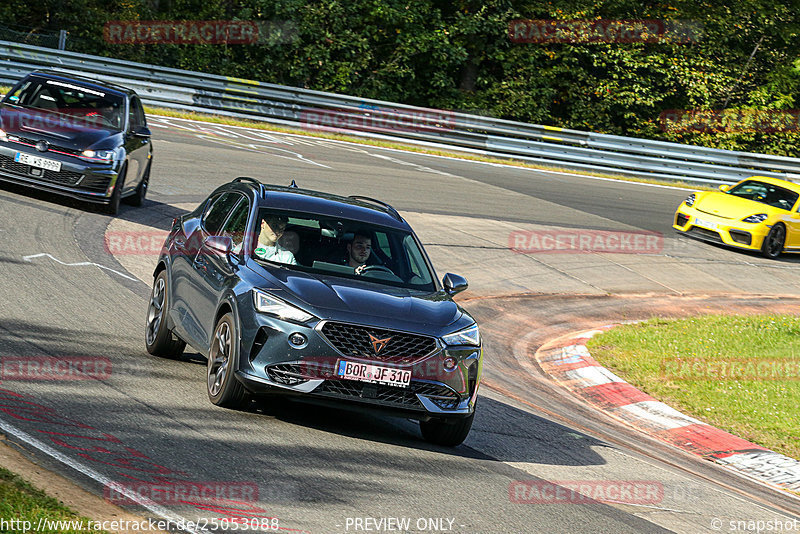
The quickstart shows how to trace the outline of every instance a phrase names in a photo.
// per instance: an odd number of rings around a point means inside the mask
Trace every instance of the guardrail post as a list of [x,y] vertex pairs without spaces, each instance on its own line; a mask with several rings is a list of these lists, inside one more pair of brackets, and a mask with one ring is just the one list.
[[59,31],[58,45],[58,49],[61,50],[65,50],[67,31],[63,29]]

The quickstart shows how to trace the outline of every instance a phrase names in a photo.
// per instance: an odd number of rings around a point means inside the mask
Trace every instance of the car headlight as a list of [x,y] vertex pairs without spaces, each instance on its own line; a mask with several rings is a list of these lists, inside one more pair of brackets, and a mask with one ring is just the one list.
[[469,327],[448,335],[442,336],[442,340],[448,345],[467,345],[480,346],[481,340],[478,326],[475,324]]
[[744,222],[749,223],[760,223],[765,221],[768,217],[768,216],[769,215],[761,213],[763,214],[757,214],[749,216],[741,220]]
[[1,129],[0,130],[0,141],[8,141],[8,137],[5,131]]
[[81,154],[81,159],[87,159],[93,161],[111,162],[113,160],[114,152],[113,150],[92,150],[86,149]]
[[693,205],[695,202],[695,197],[696,199],[695,193],[691,193],[684,201],[687,206],[693,206]]
[[286,319],[299,322],[306,322],[313,318],[312,315],[278,298],[258,290],[253,290],[255,309],[260,312],[276,316],[282,319]]

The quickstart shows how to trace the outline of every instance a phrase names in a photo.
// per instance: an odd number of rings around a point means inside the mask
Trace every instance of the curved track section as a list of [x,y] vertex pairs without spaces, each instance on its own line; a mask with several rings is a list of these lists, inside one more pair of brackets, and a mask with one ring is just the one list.
[[[0,426],[9,439],[43,465],[145,516],[195,519],[233,516],[267,518],[268,524],[290,532],[356,532],[359,525],[396,533],[407,519],[409,532],[704,532],[736,520],[792,520],[800,508],[795,497],[782,495],[622,427],[553,385],[529,358],[544,341],[571,331],[657,313],[674,316],[722,309],[750,311],[797,310],[797,260],[774,262],[666,235],[674,208],[684,191],[439,158],[322,140],[154,118],[156,160],[149,199],[142,209],[125,208],[115,221],[72,203],[8,186],[0,190],[0,274],[5,282],[0,333],[4,370],[8,361],[90,360],[108,365],[72,373],[77,380],[37,380],[4,375],[0,390]],[[461,302],[481,321],[486,347],[485,380],[474,430],[464,445],[451,450],[426,445],[413,422],[286,402],[255,403],[246,411],[225,411],[209,404],[204,389],[205,361],[190,351],[178,362],[148,356],[143,347],[144,314],[154,251],[145,244],[110,244],[104,236],[159,234],[173,217],[204,198],[211,189],[237,175],[252,175],[277,184],[296,179],[302,187],[385,198],[409,216],[441,272],[456,271],[470,278],[472,289]],[[647,254],[557,253],[518,254],[509,249],[513,232],[566,232],[661,232],[661,247]],[[571,492],[576,480],[618,490],[637,483],[656,490],[648,499],[594,491],[595,501]],[[150,487],[151,501],[133,502],[124,488]],[[191,488],[214,486],[220,491],[212,498],[191,494]],[[545,504],[548,493],[573,496]]]

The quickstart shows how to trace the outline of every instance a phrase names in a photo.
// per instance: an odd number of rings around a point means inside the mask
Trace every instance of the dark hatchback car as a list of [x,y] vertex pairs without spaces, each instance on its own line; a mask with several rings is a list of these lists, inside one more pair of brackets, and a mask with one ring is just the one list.
[[36,71],[26,76],[9,91],[0,103],[0,180],[9,181],[104,205],[107,213],[116,214],[122,198],[134,205],[141,205],[146,195],[152,159],[152,146],[141,102],[134,91],[117,85],[102,83],[86,78],[53,72]]
[[407,222],[390,205],[364,197],[343,197],[299,188],[265,185],[251,178],[239,178],[219,188],[194,211],[174,220],[156,267],[146,323],[146,346],[150,353],[171,358],[181,354],[187,343],[208,357],[207,390],[212,404],[238,408],[253,395],[283,394],[317,402],[355,405],[418,420],[424,437],[434,443],[453,446],[464,441],[472,425],[482,367],[482,345],[476,321],[450,297],[468,286],[465,279],[448,273],[440,284],[423,247]]

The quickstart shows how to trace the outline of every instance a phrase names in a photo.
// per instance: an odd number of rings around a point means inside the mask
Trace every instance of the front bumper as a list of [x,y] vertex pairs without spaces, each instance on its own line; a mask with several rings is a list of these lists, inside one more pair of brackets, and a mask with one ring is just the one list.
[[[255,322],[248,325],[249,319],[242,316],[243,332],[255,332],[253,336],[243,335],[236,376],[246,389],[255,394],[276,393],[301,397],[306,400],[324,403],[344,403],[426,421],[432,417],[466,417],[474,412],[482,368],[482,347],[443,347],[440,342],[432,353],[406,363],[396,363],[344,354],[333,347],[321,330],[326,320],[313,325],[302,325],[285,321],[262,314],[255,314],[250,318]],[[409,387],[402,387],[340,378],[336,373],[338,362],[344,360],[368,363],[411,371],[411,381]],[[288,341],[291,334],[302,334],[308,342],[301,347],[294,346]],[[444,361],[448,356],[454,358],[457,364],[453,370],[445,370]]]
[[[12,147],[0,145],[0,180],[48,191],[82,200],[99,203],[108,203],[110,199],[109,188],[116,182],[117,171],[112,164],[94,164],[80,161],[76,158],[50,152],[40,153],[34,150],[27,150],[27,147]],[[17,152],[27,153],[59,161],[61,165],[61,171],[46,170],[14,161]]]
[[673,222],[673,228],[683,234],[703,240],[737,248],[757,251],[761,249],[764,240],[772,226],[765,223],[746,223],[740,220],[729,219],[702,212],[682,202],[676,211]]

